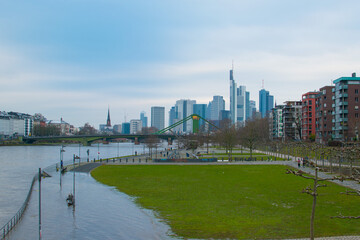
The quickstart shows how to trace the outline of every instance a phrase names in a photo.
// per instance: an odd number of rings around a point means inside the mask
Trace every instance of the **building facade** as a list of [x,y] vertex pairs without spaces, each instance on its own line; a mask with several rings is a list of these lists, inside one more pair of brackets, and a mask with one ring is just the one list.
[[137,134],[141,133],[142,127],[142,123],[140,119],[134,119],[130,120],[130,134]]
[[165,107],[155,106],[153,107],[151,107],[151,127],[153,127],[159,130],[161,130],[165,128]]
[[[182,99],[177,101],[176,102],[173,113],[173,115],[177,117],[173,120],[174,122],[175,123],[184,119],[189,116],[193,114],[194,104],[196,104],[196,100]],[[188,121],[174,128],[173,130],[179,133],[191,133],[193,129],[193,126],[192,121]]]
[[321,143],[327,143],[332,137],[332,119],[333,106],[332,108],[334,92],[333,91],[334,87],[332,86],[325,86],[321,88],[320,87],[318,95],[316,97],[316,108],[315,112],[316,122],[316,142]]
[[283,106],[282,112],[283,124],[283,139],[284,141],[299,140],[301,139],[301,135],[302,133],[301,128],[302,106],[302,101],[286,101]]
[[266,89],[261,89],[259,92],[259,112],[261,113],[261,117],[264,118],[266,117],[268,113],[269,113],[274,106],[274,97],[268,93],[270,92],[265,90]]
[[359,105],[360,77],[356,77],[356,73],[353,73],[351,77],[342,77],[335,80],[332,82],[336,85],[333,90],[334,94],[333,101],[334,99],[333,108],[333,120],[332,134],[334,140],[344,141],[348,141],[356,139],[359,139],[360,120],[359,117]]
[[121,130],[122,134],[130,134],[130,123],[129,122],[126,122],[122,123],[122,127],[121,125],[122,131]]
[[[208,117],[206,114],[207,110],[207,105],[205,104],[194,104],[193,107],[193,113],[196,114],[205,119],[209,118]],[[204,120],[202,119],[199,120],[199,125],[200,129],[202,129],[204,125]]]
[[246,87],[244,86],[239,86],[239,88],[237,90],[237,116],[236,120],[238,124],[239,123],[244,124],[246,119]]
[[302,139],[307,139],[314,138],[315,140],[316,128],[316,113],[315,115],[316,107],[316,97],[319,93],[314,91],[315,92],[309,92],[302,95],[302,124],[301,129],[302,127]]
[[220,112],[223,110],[225,110],[225,101],[223,98],[223,96],[213,96],[213,100],[209,102],[207,120],[219,121],[220,119]]
[[146,115],[145,111],[142,111],[140,114],[140,119],[142,122],[142,127],[148,127],[148,119]]
[[237,121],[237,86],[234,79],[233,74],[233,70],[234,69],[230,70],[230,116],[232,124],[235,124]]
[[279,105],[272,109],[272,110],[269,114],[269,133],[270,139],[275,140],[282,140],[283,138],[283,110],[284,106],[283,105]]

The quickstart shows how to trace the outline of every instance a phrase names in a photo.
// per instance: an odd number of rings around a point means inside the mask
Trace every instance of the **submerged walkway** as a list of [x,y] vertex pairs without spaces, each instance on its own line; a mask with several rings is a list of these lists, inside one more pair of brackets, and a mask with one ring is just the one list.
[[96,163],[90,162],[92,163],[81,164],[83,165],[78,166],[71,170],[71,171],[82,172],[88,173],[92,170],[102,165],[102,163]]

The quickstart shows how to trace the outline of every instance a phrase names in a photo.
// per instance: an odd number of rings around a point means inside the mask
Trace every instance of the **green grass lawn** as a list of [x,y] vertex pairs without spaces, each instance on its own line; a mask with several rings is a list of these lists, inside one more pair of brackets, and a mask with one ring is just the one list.
[[[170,225],[173,233],[184,238],[215,239],[272,239],[308,237],[312,199],[310,195],[300,193],[301,190],[311,184],[311,181],[294,175],[286,174],[286,167],[271,165],[253,166],[235,165],[229,166],[217,165],[134,165],[132,166],[103,166],[96,169],[91,173],[94,178],[105,184],[114,186],[122,192],[135,197],[138,204],[142,207],[154,210],[160,218]],[[335,184],[328,183],[328,187],[320,189],[316,211],[315,236],[360,235],[360,220],[336,219],[330,219],[330,216],[342,215],[360,215],[360,197],[341,195],[346,189]]]

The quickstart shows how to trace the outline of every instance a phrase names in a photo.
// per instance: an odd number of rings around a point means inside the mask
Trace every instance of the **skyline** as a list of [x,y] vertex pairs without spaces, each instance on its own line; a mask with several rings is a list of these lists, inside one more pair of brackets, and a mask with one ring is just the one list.
[[147,116],[151,116],[150,106],[164,106],[166,119],[170,108],[180,99],[193,99],[200,103],[208,103],[214,95],[223,96],[226,102],[226,109],[229,110],[229,71],[234,60],[234,79],[238,85],[244,85],[251,94],[250,99],[259,104],[259,91],[264,79],[266,88],[278,104],[288,100],[300,100],[302,94],[330,84],[332,80],[358,72],[360,60],[356,57],[360,50],[357,40],[360,34],[357,13],[360,1],[314,1],[291,2],[283,0],[273,1],[203,1],[130,1],[78,1],[69,2],[51,1],[40,1],[35,5],[26,1],[1,3],[0,40],[0,110],[30,113],[41,113],[50,120],[62,119],[78,127],[88,122],[95,127],[105,123],[109,104],[113,124],[124,122],[124,114],[127,119],[140,119],[140,111],[145,111]]

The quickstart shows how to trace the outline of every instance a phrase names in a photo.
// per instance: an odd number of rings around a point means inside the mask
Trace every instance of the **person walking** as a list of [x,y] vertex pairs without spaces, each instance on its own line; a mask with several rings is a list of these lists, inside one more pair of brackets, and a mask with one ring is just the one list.
[[299,157],[298,159],[298,167],[299,169],[301,165],[301,161]]

